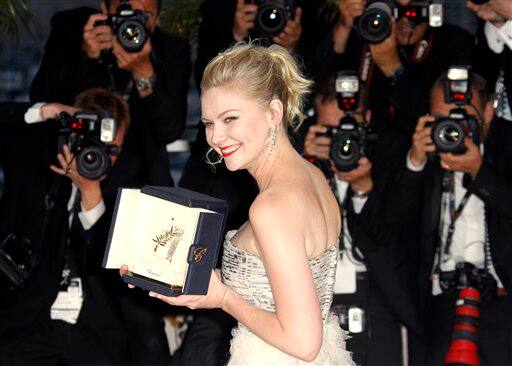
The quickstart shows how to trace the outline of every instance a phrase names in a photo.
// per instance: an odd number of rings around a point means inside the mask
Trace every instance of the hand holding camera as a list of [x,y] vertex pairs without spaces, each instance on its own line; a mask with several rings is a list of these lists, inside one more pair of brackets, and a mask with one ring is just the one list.
[[81,199],[84,209],[87,211],[97,206],[97,205],[102,199],[102,195],[100,185],[100,181],[104,179],[105,175],[99,179],[89,179],[84,177],[78,172],[75,157],[68,146],[69,145],[63,145],[63,152],[56,155],[60,165],[60,167],[51,164],[50,169],[56,173],[70,178],[80,191],[81,195]]
[[413,135],[413,142],[409,157],[412,164],[417,167],[422,166],[426,162],[428,153],[432,153],[436,151],[436,147],[433,143],[431,135],[432,128],[430,124],[435,121],[435,118],[429,115],[427,115],[419,118],[415,131]]
[[399,57],[398,52],[398,45],[396,37],[396,22],[393,18],[391,21],[391,28],[389,36],[384,40],[381,43],[371,44],[369,46],[372,58],[384,75],[390,77],[402,64]]
[[289,50],[293,50],[297,45],[300,39],[302,32],[301,18],[302,12],[301,8],[295,8],[295,18],[287,20],[286,26],[280,34],[273,38],[273,42]]
[[339,20],[339,25],[346,28],[351,29],[354,25],[354,20],[363,14],[365,7],[365,0],[341,0],[338,2]]
[[82,48],[90,59],[99,59],[102,50],[107,50],[113,48],[112,38],[113,40],[111,27],[105,24],[97,25],[98,22],[105,22],[108,17],[104,14],[92,14],[89,18],[84,27],[83,40],[83,44]]
[[480,153],[479,147],[469,138],[467,136],[464,141],[464,145],[466,149],[466,153],[457,155],[450,153],[440,153],[441,163],[441,167],[447,170],[465,172],[471,174],[472,178],[476,176],[481,166],[483,159]]
[[242,41],[248,37],[250,29],[254,28],[254,22],[256,14],[258,10],[258,4],[248,3],[244,0],[237,0],[237,6],[235,14],[233,29],[233,35],[234,39],[238,41]]
[[357,163],[357,167],[350,171],[346,172],[335,172],[340,180],[345,181],[349,183],[351,188],[354,192],[363,192],[367,193],[371,191],[373,187],[373,182],[371,176],[372,165],[370,161],[367,157],[361,157]]
[[112,41],[113,47],[112,52],[116,58],[116,61],[119,68],[131,72],[136,77],[145,77],[147,78],[154,74],[154,70],[150,59],[151,53],[151,42],[148,40],[140,52],[135,53],[127,52],[117,40],[113,37]]
[[302,27],[300,23],[301,15],[301,8],[295,8],[293,0],[238,0],[233,31],[233,35],[236,40],[240,41],[248,37],[250,29],[255,33],[251,34],[256,38],[267,38],[291,51],[296,46],[302,33]]
[[325,160],[329,160],[329,151],[331,143],[331,138],[324,135],[328,132],[328,127],[320,124],[315,124],[310,127],[307,134],[305,138],[304,153],[309,156],[314,156]]

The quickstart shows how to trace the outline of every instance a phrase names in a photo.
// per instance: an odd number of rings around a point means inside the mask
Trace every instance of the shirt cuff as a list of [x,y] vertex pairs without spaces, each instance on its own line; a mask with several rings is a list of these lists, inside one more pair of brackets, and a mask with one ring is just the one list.
[[423,170],[426,164],[426,161],[424,161],[421,165],[417,166],[414,165],[411,160],[410,157],[411,150],[409,150],[406,157],[406,165],[408,169],[415,172],[419,172]]
[[90,210],[86,211],[82,203],[81,204],[81,212],[78,213],[78,216],[83,226],[84,230],[88,230],[99,220],[106,210],[106,208],[103,199],[94,207]]
[[487,41],[489,47],[494,53],[499,54],[503,51],[505,45],[511,49],[512,49],[512,21],[508,20],[499,28],[495,27],[491,22],[487,21],[484,27],[484,31]]
[[37,123],[39,122],[43,122],[44,120],[41,113],[41,109],[44,104],[45,103],[40,102],[35,104],[28,109],[24,116],[24,119],[27,124]]
[[512,50],[512,20],[507,20],[497,31],[500,37],[510,50]]

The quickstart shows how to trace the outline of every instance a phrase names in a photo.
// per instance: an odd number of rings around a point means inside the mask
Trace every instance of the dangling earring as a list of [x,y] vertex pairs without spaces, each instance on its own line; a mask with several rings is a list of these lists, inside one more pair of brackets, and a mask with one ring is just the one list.
[[270,136],[271,140],[270,149],[269,155],[272,155],[276,147],[277,137],[277,131],[276,133],[277,128],[274,126],[270,128]]
[[[205,158],[206,162],[213,167],[215,167],[215,165],[221,163],[223,159],[222,155],[218,154],[214,149],[210,147],[207,152]],[[214,153],[218,155],[218,157],[216,161],[211,161],[210,158],[210,154],[213,153]]]

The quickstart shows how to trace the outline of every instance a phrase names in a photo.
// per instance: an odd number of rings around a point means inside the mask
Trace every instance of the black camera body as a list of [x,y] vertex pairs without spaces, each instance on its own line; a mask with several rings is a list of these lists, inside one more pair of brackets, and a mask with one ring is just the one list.
[[440,274],[440,285],[443,292],[450,293],[454,291],[469,288],[475,288],[481,293],[483,297],[489,297],[491,298],[495,296],[497,292],[497,283],[494,277],[486,269],[478,268],[470,262],[460,262],[457,263],[454,271],[442,272]]
[[423,0],[412,1],[407,7],[398,7],[395,2],[391,0],[381,0],[379,1],[371,0],[367,2],[367,6],[362,15],[355,19],[355,28],[357,33],[362,40],[371,44],[377,44],[382,42],[391,35],[392,27],[392,20],[407,17],[412,24],[417,25],[422,22],[428,22],[431,27],[442,27],[444,14],[442,4]]
[[254,31],[256,37],[266,37],[271,38],[280,34],[284,29],[288,20],[295,18],[295,8],[293,0],[246,0],[246,3],[249,3],[258,5],[258,10],[255,19],[255,27]]
[[465,109],[461,108],[455,108],[450,111],[449,117],[436,118],[436,121],[432,124],[431,137],[438,151],[444,153],[463,154],[466,150],[464,143],[465,137],[470,137],[477,146],[480,144],[480,122],[473,116],[469,115]]
[[338,170],[344,172],[349,171],[357,167],[359,158],[368,155],[368,142],[376,139],[376,135],[374,135],[370,129],[363,124],[357,122],[353,116],[359,105],[360,85],[357,73],[350,71],[339,71],[336,78],[335,85],[338,107],[345,112],[345,116],[340,120],[338,127],[328,127],[326,135],[332,139],[329,156]]
[[341,119],[338,127],[328,127],[327,131],[324,135],[331,138],[332,140],[329,152],[329,156],[335,165],[337,170],[344,172],[350,171],[357,167],[359,159],[364,156],[368,156],[368,142],[375,140],[376,137],[369,128],[357,122],[352,115],[347,115]]
[[118,6],[115,14],[109,15],[107,21],[99,21],[95,23],[95,26],[102,25],[108,25],[112,27],[112,31],[120,44],[127,52],[134,53],[140,52],[148,39],[149,35],[147,27],[146,28],[147,17],[143,11],[133,9],[127,0],[123,0]]
[[117,155],[117,147],[113,145],[106,145],[115,141],[117,130],[117,125],[115,119],[106,112],[77,112],[72,116],[63,111],[58,118],[59,134],[59,151],[62,150],[62,146],[69,143],[71,152],[75,155],[77,169],[79,174],[84,177],[90,179],[98,179],[107,173],[111,167],[110,155]]
[[0,238],[0,276],[1,282],[5,283],[10,290],[14,290],[23,287],[31,274],[38,263],[30,241],[30,240],[24,237],[20,237],[12,233],[6,234],[2,232],[2,236]]
[[468,113],[462,106],[470,104],[472,96],[470,79],[468,66],[453,66],[448,70],[447,79],[444,84],[444,101],[448,104],[454,104],[458,107],[451,110],[448,117],[437,118],[432,126],[431,137],[436,147],[439,152],[449,152],[455,154],[463,154],[466,150],[464,143],[465,137],[470,137],[477,146],[480,144],[481,123],[478,119]]

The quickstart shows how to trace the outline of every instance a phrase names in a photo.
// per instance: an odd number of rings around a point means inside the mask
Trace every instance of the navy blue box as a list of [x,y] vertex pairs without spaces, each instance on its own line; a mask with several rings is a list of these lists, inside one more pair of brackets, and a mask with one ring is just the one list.
[[[224,228],[228,209],[228,203],[222,200],[182,188],[172,187],[144,186],[139,192],[147,195],[174,202],[186,207],[207,209],[214,212],[200,212],[194,239],[188,253],[188,268],[183,286],[174,286],[133,272],[122,276],[125,282],[146,290],[153,291],[168,296],[175,296],[183,294],[190,294],[203,295],[207,293],[211,272],[215,268],[220,248],[222,244]],[[121,187],[118,194],[113,216],[108,240],[103,261],[103,268],[107,268],[107,263],[110,253],[113,234],[121,197]]]

